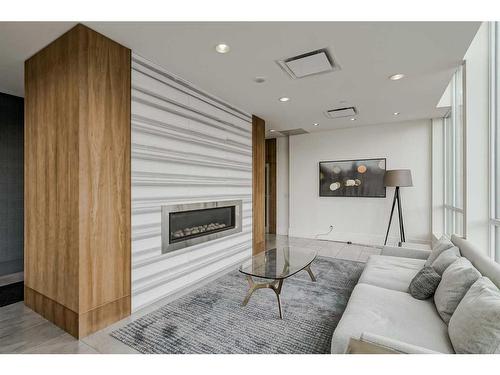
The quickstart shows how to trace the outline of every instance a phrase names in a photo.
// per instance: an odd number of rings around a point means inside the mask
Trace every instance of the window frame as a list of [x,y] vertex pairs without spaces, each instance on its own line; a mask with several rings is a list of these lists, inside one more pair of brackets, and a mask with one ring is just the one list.
[[488,151],[489,161],[489,233],[490,245],[488,251],[489,257],[499,263],[500,259],[499,243],[500,239],[496,235],[496,229],[500,227],[500,217],[497,217],[497,205],[500,201],[496,196],[497,186],[496,175],[500,166],[497,160],[500,151],[497,142],[498,134],[500,130],[500,126],[498,112],[498,85],[500,62],[498,57],[499,49],[499,27],[498,22],[490,22],[489,25],[489,109],[489,149]]
[[[466,238],[467,231],[466,218],[467,197],[466,190],[466,173],[467,169],[466,144],[466,63],[464,60],[459,68],[452,78],[450,91],[451,97],[451,107],[449,112],[443,118],[443,182],[443,232],[447,235],[456,234]],[[457,93],[456,89],[457,81],[457,74],[461,71],[461,106],[457,99]],[[457,169],[458,157],[458,146],[461,150],[461,178],[458,177]],[[457,119],[461,120],[461,142],[457,131]],[[460,196],[461,205],[457,204]]]

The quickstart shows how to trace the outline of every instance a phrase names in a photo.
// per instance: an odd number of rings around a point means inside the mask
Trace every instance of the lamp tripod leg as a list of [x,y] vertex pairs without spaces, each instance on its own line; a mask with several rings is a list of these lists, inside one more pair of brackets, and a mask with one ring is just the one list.
[[402,208],[401,199],[400,195],[399,188],[397,188],[398,190],[398,200],[397,198],[398,204],[399,221],[400,225],[400,237],[401,243],[406,242],[405,236],[404,225]]
[[394,196],[391,211],[390,217],[386,234],[384,244],[385,245],[387,244],[388,236],[390,229],[392,221],[392,219],[395,207],[396,201],[396,197],[397,191],[396,189]]

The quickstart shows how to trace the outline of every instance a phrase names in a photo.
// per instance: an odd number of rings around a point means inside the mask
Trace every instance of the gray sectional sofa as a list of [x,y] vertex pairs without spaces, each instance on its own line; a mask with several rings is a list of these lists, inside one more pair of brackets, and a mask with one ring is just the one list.
[[[448,325],[439,315],[433,298],[422,300],[415,299],[408,292],[409,283],[424,265],[432,251],[385,247],[380,255],[371,255],[357,285],[354,289],[344,313],[332,337],[331,353],[345,353],[348,349],[351,339],[364,341],[387,348],[400,353],[455,353],[448,331]],[[487,258],[469,242],[453,235],[450,241],[459,248],[462,257],[466,257],[480,273],[490,279],[500,289],[500,265]]]

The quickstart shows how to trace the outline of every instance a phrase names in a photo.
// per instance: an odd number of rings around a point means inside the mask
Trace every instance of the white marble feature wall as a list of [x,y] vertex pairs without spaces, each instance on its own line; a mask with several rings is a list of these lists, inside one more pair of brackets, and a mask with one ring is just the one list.
[[[164,297],[180,292],[206,278],[238,264],[251,255],[252,229],[252,171],[251,116],[194,87],[190,84],[135,54],[132,60],[132,292],[132,309],[135,311]],[[226,237],[164,254],[161,250],[161,205],[206,202],[219,200],[242,200],[242,232]]]

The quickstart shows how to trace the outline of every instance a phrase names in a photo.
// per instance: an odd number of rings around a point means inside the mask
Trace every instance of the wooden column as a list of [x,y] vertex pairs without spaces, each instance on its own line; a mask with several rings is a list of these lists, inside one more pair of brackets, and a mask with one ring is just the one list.
[[130,153],[131,51],[126,48],[82,25],[77,25],[25,62],[25,304],[79,339],[129,315],[131,307],[131,238]]
[[253,255],[265,250],[265,121],[256,116],[252,116],[252,123],[253,169],[253,194],[252,198],[253,204]]
[[276,226],[277,204],[277,199],[276,195],[277,191],[276,172],[277,174],[276,163],[276,138],[265,139],[265,162],[268,166],[269,170],[268,175],[268,189],[266,198],[267,200],[269,214],[268,221],[268,233],[272,234],[276,234]]

